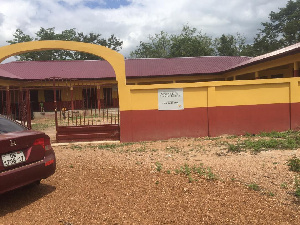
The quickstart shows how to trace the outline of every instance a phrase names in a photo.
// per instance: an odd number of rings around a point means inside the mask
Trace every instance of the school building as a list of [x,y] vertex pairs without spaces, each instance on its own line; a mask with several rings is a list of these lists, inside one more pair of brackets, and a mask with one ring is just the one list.
[[[94,126],[110,124],[114,124],[114,138],[125,142],[134,141],[155,140],[179,137],[215,136],[225,134],[233,134],[256,133],[263,131],[280,131],[300,128],[300,80],[299,75],[300,53],[300,43],[257,57],[215,56],[168,58],[126,59],[120,54],[104,47],[83,43],[59,41],[39,41],[0,47],[0,60],[22,52],[37,51],[48,49],[61,49],[88,52],[102,57],[105,60],[65,61],[38,61],[12,62],[0,65],[0,113],[10,115],[25,115],[22,109],[28,112],[33,111],[40,112],[42,106],[44,111],[54,111],[58,113],[57,120],[63,110],[73,114],[74,111],[91,111],[90,115],[104,116],[107,121],[102,123],[78,123],[76,114],[76,124],[64,124],[64,129],[84,126],[85,134],[75,133],[70,141],[84,139],[89,129],[94,130],[94,139],[102,139],[100,134]],[[88,119],[88,114],[84,113],[79,115],[82,120]],[[109,115],[109,109],[116,109],[117,113]]]

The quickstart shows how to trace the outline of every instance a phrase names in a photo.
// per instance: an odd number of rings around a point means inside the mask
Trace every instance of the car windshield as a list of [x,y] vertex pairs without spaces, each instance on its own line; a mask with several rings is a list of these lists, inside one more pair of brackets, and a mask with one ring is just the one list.
[[26,130],[26,128],[22,127],[23,126],[19,125],[16,123],[5,118],[0,116],[0,134],[3,133],[8,133],[13,132]]

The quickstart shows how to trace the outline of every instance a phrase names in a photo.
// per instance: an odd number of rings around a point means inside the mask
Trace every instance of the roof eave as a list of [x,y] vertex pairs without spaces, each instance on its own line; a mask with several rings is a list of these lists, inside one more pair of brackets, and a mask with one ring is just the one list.
[[[278,54],[263,58],[259,60],[244,64],[239,66],[238,64],[237,66],[221,72],[224,73],[225,73],[238,70],[244,68],[255,65],[266,62],[272,60],[279,59],[279,58],[295,54],[299,53],[300,47],[294,49],[292,49],[288,51],[283,52],[279,54]],[[257,56],[260,57],[262,56]]]

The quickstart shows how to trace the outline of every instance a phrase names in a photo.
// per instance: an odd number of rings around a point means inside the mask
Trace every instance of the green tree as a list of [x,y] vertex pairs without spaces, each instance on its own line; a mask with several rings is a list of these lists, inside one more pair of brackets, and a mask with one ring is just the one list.
[[206,55],[213,55],[214,51],[212,44],[212,39],[206,35],[199,32],[198,33],[196,28],[191,28],[187,25],[182,27],[183,28],[180,34],[169,35],[167,32],[161,31],[160,33],[153,36],[149,36],[149,42],[143,42],[141,41],[139,46],[137,46],[137,49],[131,52],[130,55],[131,58],[158,58],[181,57],[203,56]]
[[[39,31],[37,32],[35,37],[32,37],[24,33],[21,29],[17,29],[13,36],[15,38],[6,42],[13,44],[24,42],[32,41],[51,40],[57,40],[76,41],[80,42],[91,43],[100,45],[105,46],[114,50],[119,51],[122,47],[123,42],[121,41],[113,35],[112,35],[107,39],[101,37],[101,34],[97,34],[93,33],[85,34],[81,32],[77,32],[75,28],[67,30],[65,30],[60,33],[56,33],[54,28],[48,28],[46,29],[41,27]],[[82,52],[69,51],[63,50],[46,50],[48,51],[30,52],[26,53],[16,56],[17,60],[22,61],[30,61],[53,60],[86,60],[101,59],[97,56]]]
[[208,56],[213,55],[214,51],[212,44],[212,38],[200,32],[199,31],[198,33],[196,28],[190,28],[189,26],[185,25],[179,35],[172,35],[171,38],[171,43],[172,41],[170,52],[170,57],[185,57],[204,56]]
[[137,49],[131,52],[130,54],[130,58],[165,58],[170,57],[171,39],[170,35],[167,33],[163,31],[162,30],[159,34],[155,34],[154,36],[149,35],[148,40],[149,38],[149,42],[142,42],[141,40],[140,44]]
[[228,34],[228,35],[223,34],[220,38],[215,38],[214,43],[215,48],[216,52],[215,54],[221,56],[239,56],[248,55],[247,48],[245,42],[245,37],[241,36],[238,32],[236,35],[236,36]]
[[294,0],[296,1],[289,0],[285,8],[279,8],[279,12],[270,12],[269,17],[270,21],[262,23],[263,28],[259,30],[259,32],[254,39],[253,50],[254,55],[259,55],[273,51],[278,49],[284,47],[300,42],[300,0]]

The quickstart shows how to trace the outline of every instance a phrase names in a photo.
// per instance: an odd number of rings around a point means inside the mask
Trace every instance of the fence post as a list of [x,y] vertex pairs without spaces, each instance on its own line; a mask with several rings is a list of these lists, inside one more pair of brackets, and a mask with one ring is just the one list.
[[100,85],[97,85],[97,101],[99,113],[100,114],[101,105],[100,98]]
[[56,132],[57,130],[58,125],[57,112],[57,104],[56,99],[57,101],[56,97],[56,93],[55,80],[55,76],[53,79],[53,86],[54,100],[54,104],[55,118]]
[[11,113],[10,106],[11,106],[10,95],[10,90],[8,85],[6,88],[6,113],[8,117]]
[[27,113],[27,126],[30,130],[31,128],[31,111],[30,96],[30,91],[28,88],[26,91],[26,99],[27,111],[26,109]]

